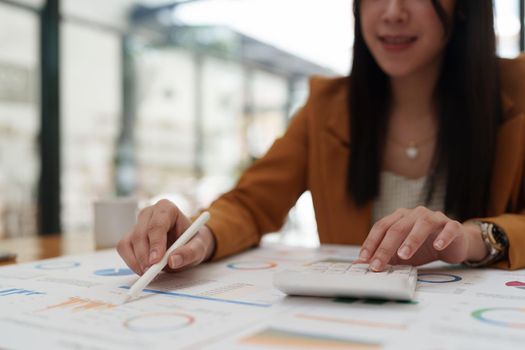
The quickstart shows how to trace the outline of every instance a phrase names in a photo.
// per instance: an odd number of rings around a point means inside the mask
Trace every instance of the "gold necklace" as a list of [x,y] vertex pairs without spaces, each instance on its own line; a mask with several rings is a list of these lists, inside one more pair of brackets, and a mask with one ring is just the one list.
[[397,140],[391,137],[388,138],[395,144],[403,148],[405,154],[410,160],[414,160],[418,158],[420,151],[420,147],[425,144],[434,139],[435,135],[436,134],[432,134],[432,135],[422,140],[415,142],[417,141],[412,141],[408,142],[408,145]]

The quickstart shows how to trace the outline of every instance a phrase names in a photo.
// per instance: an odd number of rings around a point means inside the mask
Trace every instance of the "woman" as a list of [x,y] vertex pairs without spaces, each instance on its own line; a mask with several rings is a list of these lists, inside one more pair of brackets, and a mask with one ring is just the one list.
[[[241,251],[258,244],[263,233],[276,231],[282,226],[288,211],[305,190],[311,190],[321,243],[362,244],[360,259],[370,263],[373,270],[381,271],[387,263],[421,264],[436,260],[478,266],[499,263],[500,267],[516,268],[525,267],[525,189],[522,178],[525,161],[525,118],[522,107],[512,106],[513,95],[525,96],[525,88],[510,70],[524,69],[524,59],[502,63],[496,58],[491,0],[355,0],[355,34],[352,77],[332,79],[315,78],[311,80],[310,98],[293,119],[285,135],[277,140],[265,156],[246,171],[235,188],[218,199],[209,208],[212,218],[190,243],[173,253],[169,260],[169,270],[177,270]],[[166,249],[190,224],[190,220],[167,200],[142,210],[135,229],[122,239],[118,247],[119,254],[135,272],[141,274],[152,264],[160,260]],[[500,64],[504,86],[510,86],[509,95],[499,86]]]

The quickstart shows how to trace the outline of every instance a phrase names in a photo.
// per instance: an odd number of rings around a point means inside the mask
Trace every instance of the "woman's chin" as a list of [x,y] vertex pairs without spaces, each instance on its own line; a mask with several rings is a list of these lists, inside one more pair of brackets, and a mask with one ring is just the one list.
[[396,79],[407,77],[411,75],[416,70],[409,67],[406,65],[385,65],[381,67],[385,74],[391,78],[398,78]]

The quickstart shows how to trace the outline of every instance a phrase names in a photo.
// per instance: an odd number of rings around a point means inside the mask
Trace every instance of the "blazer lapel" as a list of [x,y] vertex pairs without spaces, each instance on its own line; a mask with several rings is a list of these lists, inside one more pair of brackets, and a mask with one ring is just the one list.
[[[523,153],[524,146],[525,122],[525,115],[515,111],[513,103],[508,97],[503,95],[504,121],[497,134],[497,142],[492,180],[490,194],[489,215],[497,215],[516,207],[519,194],[519,187],[521,183],[523,175],[523,161],[525,157]],[[512,208],[508,208],[509,204]]]

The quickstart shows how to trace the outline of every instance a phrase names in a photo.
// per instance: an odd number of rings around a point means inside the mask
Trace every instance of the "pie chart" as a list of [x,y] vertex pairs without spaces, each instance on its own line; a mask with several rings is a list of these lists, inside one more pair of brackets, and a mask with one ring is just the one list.
[[525,291],[525,282],[517,281],[510,281],[505,283],[505,285],[509,287],[514,287],[520,289],[524,289]]
[[498,308],[488,308],[475,310],[471,315],[476,319],[484,323],[489,324],[495,326],[505,327],[506,328],[525,329],[525,309],[521,308],[503,307]]
[[433,272],[431,273],[419,273],[418,276],[418,282],[427,283],[435,283],[439,284],[444,283],[451,283],[460,281],[463,279],[459,276],[447,273],[443,273]]

